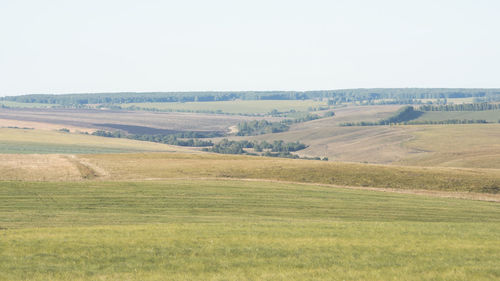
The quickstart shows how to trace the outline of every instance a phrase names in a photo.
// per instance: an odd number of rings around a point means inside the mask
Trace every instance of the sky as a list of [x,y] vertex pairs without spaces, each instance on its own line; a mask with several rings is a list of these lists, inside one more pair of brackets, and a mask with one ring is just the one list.
[[40,93],[78,93],[134,91],[230,91],[253,90],[308,90],[389,87],[465,87],[500,88],[500,0],[474,0],[467,1],[427,0],[330,1],[308,0],[197,1],[111,0],[43,0],[0,0],[0,96]]

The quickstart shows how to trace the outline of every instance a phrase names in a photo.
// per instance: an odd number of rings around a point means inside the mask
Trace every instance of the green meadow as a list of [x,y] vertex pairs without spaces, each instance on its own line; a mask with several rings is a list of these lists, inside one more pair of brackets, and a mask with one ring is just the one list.
[[100,181],[58,182],[0,182],[0,280],[487,280],[500,279],[500,258],[500,204],[491,202],[440,198],[310,185],[230,180],[171,180],[159,181],[104,182]]
[[415,121],[441,121],[457,119],[460,120],[485,120],[488,122],[497,123],[500,119],[500,110],[487,110],[483,111],[430,111],[426,112]]
[[106,138],[85,134],[66,133],[57,131],[8,128],[0,128],[0,154],[65,154],[70,153],[74,154],[91,153],[119,153],[130,152],[153,151],[170,151],[182,149],[163,144],[125,139],[114,139]]

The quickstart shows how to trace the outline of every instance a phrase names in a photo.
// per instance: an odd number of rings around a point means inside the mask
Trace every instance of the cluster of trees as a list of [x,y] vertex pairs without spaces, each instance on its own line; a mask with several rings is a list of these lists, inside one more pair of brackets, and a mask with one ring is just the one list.
[[417,118],[421,116],[423,112],[417,111],[415,111],[413,106],[405,106],[397,111],[394,115],[386,119],[379,121],[386,125],[388,124],[406,122]]
[[298,142],[290,142],[286,143],[281,140],[272,142],[260,141],[262,142],[245,140],[239,141],[235,141],[224,139],[210,148],[204,150],[217,153],[228,154],[251,154],[253,153],[248,153],[245,149],[253,148],[255,152],[262,152],[262,155],[266,156],[277,157],[298,158],[298,156],[290,153],[304,149],[307,147],[305,144]]
[[429,105],[424,105],[419,108],[420,111],[477,111],[496,110],[500,110],[500,104],[486,103],[473,103],[471,104],[464,104],[442,105],[437,106]]
[[[124,138],[161,143],[183,146],[200,147],[206,147],[202,150],[224,154],[235,154],[258,155],[271,157],[294,158],[300,158],[299,156],[291,153],[297,151],[307,148],[305,144],[298,142],[285,142],[282,140],[277,140],[272,142],[262,141],[251,141],[245,140],[239,141],[235,141],[224,139],[215,144],[209,140],[208,141],[196,139],[180,139],[173,135],[135,135],[128,134],[118,131],[110,132],[102,130],[97,130],[91,135],[116,138]],[[318,157],[305,157],[302,159],[317,160],[323,160],[328,161],[327,157],[322,158]],[[253,149],[254,152],[248,152],[247,149]]]
[[237,135],[240,136],[244,136],[257,135],[271,133],[275,133],[287,131],[290,127],[288,125],[282,122],[271,122],[266,120],[262,120],[258,121],[254,120],[252,121],[246,121],[242,122],[237,125],[238,130]]
[[[299,117],[292,119],[287,119],[282,121],[283,123],[288,124],[300,123],[314,120],[322,118],[319,115],[315,114],[307,114],[307,115],[300,117]],[[331,111],[324,115],[326,116],[332,116],[335,114]]]
[[349,122],[340,124],[340,126],[371,126],[384,125],[397,124],[406,123],[419,117],[423,114],[423,112],[415,110],[413,106],[405,106],[397,111],[394,115],[388,118],[384,119],[374,122],[365,121],[357,122]]
[[[322,118],[315,114],[307,114],[307,115],[293,119],[286,119],[279,122],[271,122],[266,120],[262,120],[258,121],[257,120],[240,122],[237,126],[238,131],[236,135],[241,136],[247,136],[265,134],[272,133],[276,133],[288,131],[291,124],[305,122]],[[334,112],[327,112],[330,114],[325,114],[325,116],[334,116]]]
[[152,135],[130,134],[126,134],[122,132],[118,131],[110,132],[102,130],[98,130],[92,133],[92,135],[107,137],[118,138],[125,138],[137,140],[154,142],[175,145],[181,146],[200,147],[212,146],[213,142],[209,140],[203,140],[192,138],[184,139],[180,138],[176,135]]
[[254,92],[250,91],[242,92],[144,92],[140,93],[134,92],[83,94],[67,94],[59,95],[43,94],[2,97],[1,100],[29,103],[40,103],[66,105],[77,106],[91,104],[115,104],[157,102],[191,102],[198,101],[203,102],[232,100],[236,99],[251,100],[284,100],[329,99],[330,104],[339,104],[351,102],[370,103],[377,101],[384,101],[388,103],[404,104],[420,99],[440,99],[473,97],[487,101],[500,100],[500,89],[473,89],[405,88],[386,88],[378,89],[356,89],[313,91],[262,91]]

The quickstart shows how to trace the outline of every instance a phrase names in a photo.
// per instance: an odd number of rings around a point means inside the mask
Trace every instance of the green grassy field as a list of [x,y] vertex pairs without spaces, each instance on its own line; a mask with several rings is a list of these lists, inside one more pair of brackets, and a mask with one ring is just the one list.
[[258,182],[194,180],[174,180],[155,182],[96,182],[62,183],[0,182],[0,280],[325,280],[492,280],[500,278],[498,263],[500,256],[500,206],[496,203],[406,195],[315,186]]
[[378,187],[382,188],[439,190],[446,191],[495,193],[500,191],[500,170],[414,167],[380,165],[302,160],[283,159],[248,156],[209,154],[145,153],[139,154],[104,154],[84,155],[78,158],[106,171],[107,175],[101,180],[134,180],[157,179],[194,178],[211,178],[258,179],[312,183],[333,184],[347,186]]
[[126,139],[113,139],[81,134],[73,134],[54,131],[0,128],[0,154],[8,153],[11,154],[33,154],[70,153],[74,154],[87,153],[118,153],[148,151],[182,151],[182,148],[157,143],[138,141]]
[[0,101],[0,105],[3,105],[7,107],[14,108],[51,108],[56,107],[59,105],[40,103],[24,103],[12,101]]
[[143,108],[163,110],[199,112],[214,112],[218,111],[223,113],[240,114],[265,114],[271,112],[274,108],[280,112],[289,111],[293,109],[297,111],[307,111],[311,108],[321,107],[327,107],[327,101],[301,100],[280,100],[276,101],[258,100],[235,100],[233,101],[201,102],[169,103],[139,103],[121,104],[121,108],[129,108],[133,106]]
[[484,111],[432,111],[426,112],[421,116],[414,121],[442,121],[455,119],[462,120],[466,119],[467,120],[485,120],[489,122],[497,123],[500,119],[500,110],[488,110]]

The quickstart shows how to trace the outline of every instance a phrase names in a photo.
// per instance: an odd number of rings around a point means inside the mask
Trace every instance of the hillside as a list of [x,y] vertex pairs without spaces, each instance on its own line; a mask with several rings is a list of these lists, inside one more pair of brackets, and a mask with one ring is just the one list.
[[116,139],[104,138],[85,134],[67,133],[57,131],[30,129],[0,128],[0,155],[5,154],[46,154],[63,153],[67,154],[84,153],[117,153],[149,151],[190,151],[184,148],[156,143],[131,140],[127,139]]

